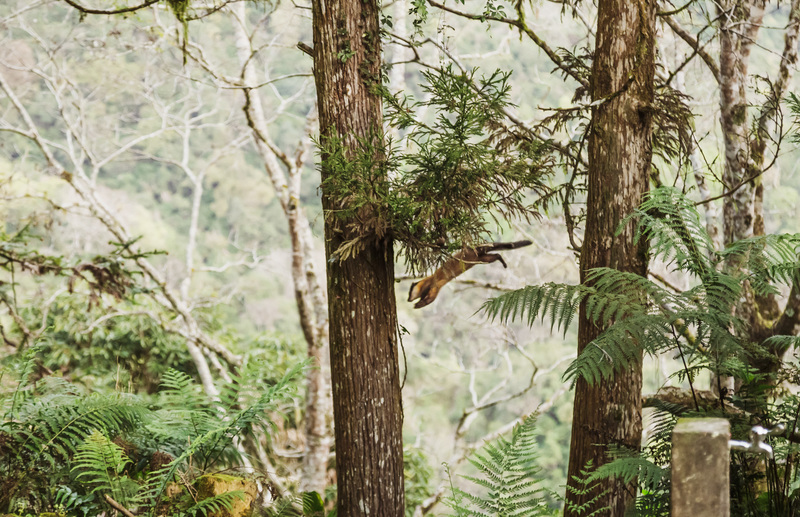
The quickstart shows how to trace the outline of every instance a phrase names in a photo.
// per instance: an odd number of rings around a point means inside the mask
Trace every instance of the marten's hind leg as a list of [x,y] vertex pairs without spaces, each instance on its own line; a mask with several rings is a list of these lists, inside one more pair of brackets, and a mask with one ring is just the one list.
[[481,255],[479,259],[482,263],[488,264],[493,262],[498,261],[502,264],[504,268],[508,267],[501,255],[492,253],[486,253]]

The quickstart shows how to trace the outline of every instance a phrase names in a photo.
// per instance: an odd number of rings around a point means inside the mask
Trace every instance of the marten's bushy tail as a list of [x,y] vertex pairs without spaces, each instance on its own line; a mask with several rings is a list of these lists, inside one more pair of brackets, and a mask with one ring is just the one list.
[[509,242],[496,242],[485,246],[487,247],[486,251],[504,250],[521,248],[532,244],[532,241],[528,240],[519,240],[521,241]]

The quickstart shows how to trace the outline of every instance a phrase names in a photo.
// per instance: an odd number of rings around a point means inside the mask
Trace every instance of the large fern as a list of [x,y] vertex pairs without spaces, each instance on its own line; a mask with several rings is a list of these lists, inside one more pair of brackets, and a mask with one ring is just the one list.
[[37,351],[35,347],[21,355],[20,361],[10,367],[10,372],[20,372],[17,383],[9,395],[0,394],[5,409],[0,426],[0,480],[12,480],[2,485],[4,489],[0,495],[0,508],[5,507],[29,493],[38,494],[34,499],[45,498],[54,485],[67,482],[70,478],[70,461],[85,445],[88,438],[98,431],[107,437],[122,434],[141,426],[150,412],[145,403],[137,397],[123,394],[84,394],[80,389],[61,378],[47,377],[33,384],[30,378]]
[[27,396],[32,389],[25,378],[19,382],[13,396],[13,402],[0,425],[0,431],[8,436],[15,444],[15,452],[29,462],[44,460],[52,464],[59,459],[69,458],[83,441],[97,430],[101,430],[106,436],[113,436],[131,430],[144,420],[149,411],[144,402],[136,396],[125,394],[102,395],[98,394],[82,395],[75,388],[61,379],[50,377],[45,382],[39,383],[37,397]]
[[[37,353],[33,350],[24,355],[12,369],[22,375],[13,391],[0,394],[4,417],[0,425],[0,479],[5,490],[0,495],[0,508],[7,508],[16,500],[35,494],[37,508],[47,509],[56,504],[93,516],[106,509],[106,494],[132,510],[155,513],[166,485],[180,476],[183,481],[190,480],[212,469],[227,468],[241,463],[241,453],[234,443],[258,428],[269,431],[274,417],[292,395],[305,365],[301,363],[290,370],[277,382],[262,382],[257,364],[246,368],[229,383],[222,385],[217,399],[208,398],[188,375],[175,371],[168,372],[163,379],[161,393],[148,405],[139,397],[123,394],[84,394],[81,388],[60,378],[49,376],[37,381],[35,385],[29,381]],[[231,492],[201,501],[191,508],[174,509],[193,516],[216,512],[231,505],[240,494]],[[148,472],[150,454],[155,451],[175,459],[162,468]],[[122,448],[110,439],[121,438],[120,443],[147,459],[133,463],[122,453]]]
[[[589,499],[582,504],[577,504],[569,500],[565,500],[565,505],[572,513],[586,517],[600,517],[609,514],[609,507],[603,507],[599,506],[603,498],[607,495],[608,491],[600,490],[597,482],[591,477],[594,470],[592,461],[589,460],[578,476],[573,476],[572,482],[565,486],[566,491],[576,496],[592,495]],[[580,497],[574,497],[577,501]]]
[[[255,426],[272,426],[268,418],[288,396],[294,392],[298,379],[305,368],[306,363],[300,363],[286,372],[283,378],[271,386],[259,387],[260,393],[257,399],[245,405],[239,405],[236,401],[246,386],[241,381],[220,396],[220,403],[228,410],[224,412],[221,406],[216,420],[210,417],[202,419],[207,428],[202,434],[194,436],[190,444],[171,462],[148,477],[145,492],[148,499],[151,515],[155,512],[158,502],[167,486],[182,469],[188,468],[187,463],[198,454],[203,458],[205,465],[209,465],[225,450],[229,448],[235,439],[252,431]],[[183,383],[181,389],[189,389]]]
[[80,445],[74,458],[74,466],[72,470],[76,473],[75,479],[81,482],[84,487],[91,487],[90,493],[98,492],[104,495],[106,494],[127,507],[132,507],[139,503],[137,496],[139,485],[123,474],[123,470],[131,462],[122,449],[111,441],[99,431],[95,431]]
[[542,286],[530,286],[510,292],[488,301],[483,308],[490,317],[506,321],[522,319],[531,325],[539,319],[549,319],[553,327],[565,332],[583,302],[589,320],[607,329],[586,347],[584,351],[568,368],[565,376],[572,379],[582,377],[593,384],[631,366],[643,351],[652,354],[678,350],[687,360],[685,374],[701,369],[709,369],[718,375],[743,375],[746,368],[740,358],[744,350],[744,323],[736,317],[734,309],[740,298],[746,281],[758,295],[776,293],[776,283],[789,283],[798,273],[797,251],[800,246],[800,237],[796,235],[767,235],[736,242],[720,252],[715,251],[697,212],[689,200],[675,188],[659,188],[651,192],[643,205],[621,224],[635,223],[637,238],[649,238],[652,257],[688,274],[694,286],[683,292],[677,292],[636,274],[601,268],[590,271],[584,285],[547,284]]
[[482,476],[464,476],[480,487],[485,493],[475,493],[453,488],[452,496],[445,502],[460,516],[495,516],[499,517],[553,515],[545,501],[546,490],[538,485],[537,475],[540,469],[537,465],[535,422],[535,416],[529,416],[521,424],[514,428],[510,439],[501,437],[494,443],[487,443],[482,452],[477,454],[468,460],[481,472]]
[[[530,324],[547,317],[553,326],[564,332],[582,303],[588,319],[605,329],[567,369],[566,378],[583,377],[590,383],[596,383],[637,362],[642,352],[653,354],[668,352],[683,359],[683,368],[676,373],[679,379],[691,381],[701,370],[710,370],[714,376],[731,375],[743,381],[743,386],[730,401],[741,413],[726,413],[725,417],[731,419],[735,434],[749,429],[752,423],[746,416],[754,407],[758,407],[758,421],[766,423],[781,412],[765,404],[764,387],[775,382],[756,375],[748,365],[765,347],[753,346],[748,328],[736,309],[748,285],[759,296],[779,293],[778,284],[789,284],[798,280],[800,237],[796,235],[765,235],[738,241],[719,251],[715,249],[693,204],[675,188],[660,188],[651,192],[643,205],[621,224],[634,224],[637,239],[649,239],[651,257],[688,276],[690,287],[682,292],[634,274],[607,269],[589,271],[585,285],[571,286],[554,284],[527,287],[489,301],[483,307],[491,317],[503,320],[524,319]],[[669,482],[670,436],[676,415],[689,413],[689,409],[660,402],[652,429],[652,438],[642,452],[617,452],[615,459],[577,480],[580,484],[566,489],[590,491],[592,485],[602,478],[615,477],[627,482],[637,478],[640,490],[635,515],[669,515]],[[779,482],[781,467],[775,467],[770,479],[773,462],[768,464],[768,477],[772,485],[770,499],[774,507],[791,508],[791,497],[775,498],[790,485]],[[798,338],[791,336],[772,336],[764,344],[782,352],[798,344]],[[786,408],[783,404],[784,419],[797,421],[797,407]],[[737,486],[736,476],[732,476],[735,487],[752,486],[757,480],[742,478]],[[789,465],[792,452],[785,452],[783,463]],[[787,467],[782,470],[787,480],[791,469]],[[778,456],[784,453],[776,446]]]

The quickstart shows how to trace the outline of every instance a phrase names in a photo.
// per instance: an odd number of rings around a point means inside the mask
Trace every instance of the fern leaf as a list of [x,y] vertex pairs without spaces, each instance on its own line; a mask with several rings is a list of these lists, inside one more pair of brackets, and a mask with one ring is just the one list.
[[232,511],[233,507],[233,503],[237,500],[244,500],[246,496],[244,491],[239,490],[232,491],[206,498],[199,501],[184,511],[180,513],[180,516],[192,517],[199,516],[204,516],[220,512],[224,510]]
[[542,488],[538,487],[536,457],[535,416],[529,416],[513,430],[510,440],[501,437],[494,443],[490,443],[485,446],[482,454],[477,454],[469,460],[481,473],[481,477],[466,477],[464,478],[486,489],[487,495],[483,496],[453,488],[453,496],[446,501],[459,515],[474,516],[523,516],[550,515],[543,497],[547,492]]

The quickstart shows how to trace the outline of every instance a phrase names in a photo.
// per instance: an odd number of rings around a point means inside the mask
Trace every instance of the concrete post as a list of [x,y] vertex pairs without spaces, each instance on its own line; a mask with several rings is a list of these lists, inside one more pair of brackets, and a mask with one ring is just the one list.
[[730,437],[730,425],[726,419],[716,418],[684,418],[679,420],[673,432],[672,466],[671,517],[730,517],[729,481]]

